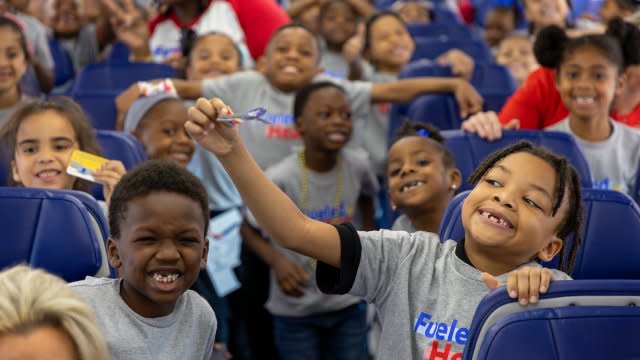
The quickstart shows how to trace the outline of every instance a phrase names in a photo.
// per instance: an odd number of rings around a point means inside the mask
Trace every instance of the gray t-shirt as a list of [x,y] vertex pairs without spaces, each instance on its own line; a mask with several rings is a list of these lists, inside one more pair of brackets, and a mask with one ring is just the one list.
[[[377,175],[384,176],[386,162],[387,148],[387,139],[389,128],[389,117],[392,103],[370,103],[369,120],[363,123],[365,129],[362,129],[363,145],[364,149],[368,152]],[[367,80],[373,83],[387,83],[397,81],[398,79],[397,75],[393,74],[378,72],[373,72],[367,76]]]
[[[301,168],[298,153],[294,153],[276,165],[267,170],[267,174],[280,189],[288,195],[290,199],[310,217],[317,220],[336,224],[344,222],[353,222],[358,210],[357,206],[360,195],[373,196],[377,193],[379,185],[366,156],[361,150],[346,150],[341,151],[342,163],[342,196],[337,207],[336,203],[338,168],[325,173],[320,173],[307,169],[308,188],[307,192],[308,200],[308,209],[302,209]],[[313,277],[303,296],[298,298],[286,295],[279,287],[274,272],[271,271],[270,292],[266,307],[273,315],[288,316],[302,316],[339,310],[358,302],[359,298],[347,295],[327,295],[320,292]],[[285,249],[272,242],[276,248],[290,259],[308,270],[311,275],[314,271],[312,259],[290,250]],[[247,219],[254,226],[259,227],[249,212]]]
[[[296,130],[292,113],[295,93],[285,93],[273,87],[264,75],[255,71],[244,71],[213,79],[202,80],[202,96],[207,98],[218,97],[233,108],[236,113],[241,113],[257,107],[265,107],[268,112],[264,117],[272,123],[268,125],[254,120],[239,126],[239,133],[250,152],[261,168],[265,169],[275,164],[291,153],[294,146],[301,145],[300,137]],[[354,116],[355,122],[366,121],[371,101],[371,83],[365,82],[352,82],[331,78],[324,75],[318,75],[312,81],[331,81],[343,87],[347,93]]]
[[[479,302],[489,291],[481,278],[481,272],[465,261],[464,247],[451,240],[442,243],[436,234],[421,232],[410,233],[399,231],[356,232],[350,225],[341,225],[337,227],[341,240],[341,268],[337,269],[318,262],[317,279],[321,291],[332,293],[347,293],[364,298],[368,302],[375,304],[382,327],[378,358],[383,359],[423,359],[424,354],[433,353],[434,348],[439,352],[444,352],[446,346],[451,346],[448,359],[464,350],[473,316]],[[566,274],[553,269],[557,280],[571,279]],[[532,261],[526,266],[541,266]],[[497,278],[502,281],[506,281],[506,274]]]
[[327,49],[324,49],[321,55],[320,61],[320,65],[323,69],[326,75],[342,79],[348,78],[349,65],[347,61],[341,53],[334,52]]
[[18,103],[15,104],[5,108],[0,109],[0,127],[2,127],[8,120],[11,115],[20,107],[25,104],[34,100],[33,98],[24,94],[23,93]]
[[95,25],[90,24],[82,27],[75,38],[66,40],[62,39],[60,41],[63,46],[70,54],[73,60],[73,65],[75,70],[78,71],[87,65],[99,61],[99,46],[96,33]]
[[411,233],[416,232],[417,230],[413,225],[407,215],[403,214],[396,218],[396,219],[393,224],[391,230],[398,231],[405,231]]
[[154,318],[145,318],[134,312],[120,296],[121,279],[114,279],[88,277],[84,280],[69,284],[73,289],[93,310],[106,341],[113,360],[155,360],[196,359],[209,360],[212,353],[217,323],[215,315],[208,303],[194,291],[189,290],[179,298],[172,313],[166,316]]
[[594,188],[607,189],[613,189],[633,196],[632,192],[637,172],[640,165],[640,133],[625,125],[612,120],[609,121],[613,130],[609,138],[600,142],[592,142],[580,139],[571,129],[569,123],[569,117],[547,128],[544,130],[569,133],[575,137],[587,160],[591,173]]

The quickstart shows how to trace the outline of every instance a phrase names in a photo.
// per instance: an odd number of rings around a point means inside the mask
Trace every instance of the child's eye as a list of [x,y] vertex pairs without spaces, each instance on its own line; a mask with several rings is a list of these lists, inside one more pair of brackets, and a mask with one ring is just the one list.
[[528,198],[524,198],[524,201],[531,206],[532,206],[540,210],[542,210],[542,208],[534,201]]
[[389,171],[389,176],[392,177],[397,176],[400,172],[400,168],[394,168]]
[[485,182],[491,186],[497,187],[501,186],[501,183],[499,181],[492,179],[486,179]]
[[32,154],[37,153],[38,149],[39,148],[35,145],[25,145],[20,147],[21,152],[27,154]]
[[597,80],[601,80],[604,79],[605,75],[605,74],[601,72],[597,72],[593,74],[593,78]]
[[417,164],[422,167],[426,167],[426,166],[430,165],[431,162],[429,160],[421,159],[423,160],[419,160],[418,159]]
[[313,53],[309,50],[305,50],[307,49],[303,50],[300,50],[299,53],[303,56],[311,56],[312,54]]
[[343,112],[340,114],[341,118],[341,119],[346,120],[351,120],[352,118],[352,113],[350,112]]
[[169,136],[173,136],[177,133],[176,132],[174,128],[164,128],[162,132],[166,135]]
[[319,116],[324,119],[329,118],[331,116],[331,112],[327,111],[323,111],[319,113]]
[[142,237],[137,238],[133,241],[136,243],[148,243],[156,241],[154,240],[156,239],[150,236],[144,236]]
[[198,243],[201,241],[197,238],[193,237],[183,237],[179,239],[180,242],[185,243],[191,244]]
[[572,79],[576,79],[578,76],[578,72],[574,71],[570,71],[566,73],[567,78]]

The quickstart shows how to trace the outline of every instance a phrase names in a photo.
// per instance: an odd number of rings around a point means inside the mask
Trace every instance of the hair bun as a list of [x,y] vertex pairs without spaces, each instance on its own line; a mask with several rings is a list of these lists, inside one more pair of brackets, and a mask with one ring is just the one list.
[[624,66],[635,65],[640,64],[640,30],[630,23],[618,17],[616,17],[608,21],[607,25],[606,34],[614,38],[619,42],[623,54],[624,62]]
[[555,68],[559,66],[566,43],[569,39],[564,30],[556,25],[551,25],[542,29],[538,34],[534,43],[534,55],[539,64],[544,67],[551,68]]

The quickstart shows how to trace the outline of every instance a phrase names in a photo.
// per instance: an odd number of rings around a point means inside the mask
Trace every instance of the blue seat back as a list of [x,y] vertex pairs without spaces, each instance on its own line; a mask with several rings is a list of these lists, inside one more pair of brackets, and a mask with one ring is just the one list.
[[51,38],[48,41],[50,51],[55,65],[54,72],[54,86],[60,86],[74,79],[75,75],[75,71],[73,61],[69,53],[58,40]]
[[556,132],[531,130],[527,131],[504,131],[501,139],[489,142],[480,138],[476,135],[467,133],[460,130],[443,131],[445,139],[445,144],[453,154],[456,160],[456,164],[462,174],[463,182],[461,186],[462,191],[473,187],[465,181],[476,167],[480,164],[482,160],[495,151],[523,140],[528,141],[536,145],[545,147],[555,153],[566,157],[573,164],[581,178],[581,185],[590,189],[592,185],[589,167],[585,158],[574,138],[570,134]]
[[164,64],[150,63],[97,63],[87,65],[78,75],[72,89],[72,94],[90,91],[103,90],[124,90],[137,81],[149,80],[161,78],[170,78],[175,77],[175,70],[171,67]]
[[81,201],[63,191],[4,187],[0,189],[0,226],[3,230],[3,239],[0,254],[0,268],[11,266],[23,262],[35,267],[39,267],[60,276],[67,281],[78,281],[89,275],[96,275],[102,264],[99,234],[95,231],[90,214]]
[[104,62],[113,63],[130,63],[130,58],[131,52],[127,45],[121,42],[115,42],[112,46]]
[[413,38],[428,38],[451,39],[468,39],[472,38],[476,39],[478,38],[469,28],[462,25],[457,22],[435,22],[437,23],[421,24],[408,24],[407,27],[409,32]]
[[[476,63],[470,82],[481,94],[488,93],[497,92],[506,94],[510,96],[517,88],[517,83],[510,72],[508,68],[498,64],[486,63]],[[453,76],[449,67],[440,65],[430,60],[422,59],[408,63],[399,75],[400,79],[424,76]]]
[[444,40],[436,38],[417,38],[414,39],[416,46],[415,50],[412,56],[412,60],[427,59],[435,59],[440,55],[451,49],[460,49],[474,59],[476,63],[490,63],[493,61],[490,50],[486,44],[480,40],[468,39],[450,39]]
[[115,99],[119,93],[119,90],[114,91],[104,90],[102,91],[82,91],[73,95],[73,99],[83,108],[92,124],[93,128],[104,130],[115,130],[117,114],[115,103]]
[[[640,236],[640,208],[630,197],[617,191],[596,189],[583,189],[584,219],[584,225],[582,229],[582,244],[577,248],[576,259],[571,276],[576,279],[601,279],[605,278],[634,279],[640,280]],[[468,191],[459,194],[451,201],[445,213],[439,230],[439,234],[442,240],[448,239],[459,240],[465,236],[461,218],[461,212],[464,199],[468,196]],[[543,264],[548,267],[557,267],[559,255],[552,262]],[[567,250],[571,247],[573,240],[569,238],[566,245]],[[617,227],[616,224],[625,224]]]
[[526,307],[521,306],[509,298],[504,288],[492,291],[480,303],[475,313],[463,355],[463,360],[478,359],[631,359],[640,357],[640,347],[637,343],[640,325],[640,281],[630,280],[577,280],[575,281],[557,281],[552,283],[547,293],[542,295],[538,305]]
[[[106,130],[96,130],[96,136],[99,144],[102,148],[102,156],[112,160],[120,160],[128,171],[137,165],[147,160],[146,154],[140,142],[134,136],[122,132]],[[91,188],[91,193],[96,199],[103,200],[102,186],[96,184]]]

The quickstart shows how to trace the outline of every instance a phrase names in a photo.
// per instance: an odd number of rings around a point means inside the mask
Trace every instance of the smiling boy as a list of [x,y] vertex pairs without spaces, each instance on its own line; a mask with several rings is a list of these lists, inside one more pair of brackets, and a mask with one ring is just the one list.
[[133,170],[121,179],[111,198],[109,213],[111,235],[107,245],[111,265],[118,270],[121,279],[89,278],[70,285],[94,310],[113,359],[210,359],[217,323],[213,312],[205,300],[189,289],[205,266],[208,249],[206,235],[208,224],[208,198],[202,183],[187,171],[168,161],[150,161]]

